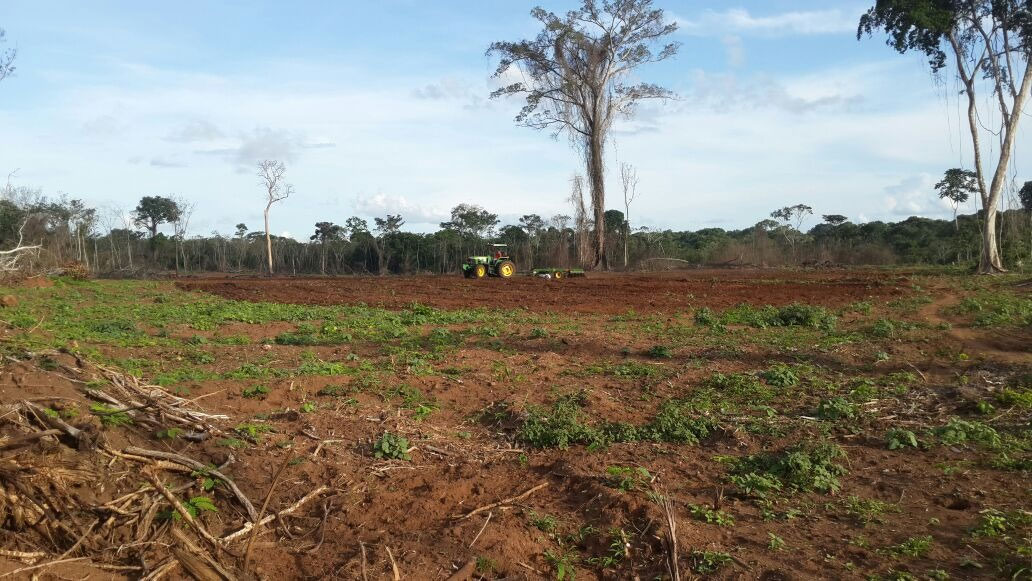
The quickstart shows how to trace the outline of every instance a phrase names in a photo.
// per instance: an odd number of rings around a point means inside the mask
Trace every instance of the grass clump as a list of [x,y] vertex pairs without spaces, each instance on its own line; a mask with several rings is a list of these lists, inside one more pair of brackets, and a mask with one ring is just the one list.
[[534,447],[567,449],[570,445],[581,444],[592,446],[604,446],[607,440],[601,430],[586,423],[586,415],[582,410],[585,400],[585,394],[579,393],[559,397],[548,410],[536,407],[529,408],[528,414],[518,435],[519,439]]
[[933,538],[927,534],[923,536],[911,537],[896,545],[884,548],[879,552],[895,557],[912,557],[917,558],[925,556],[931,549]]
[[846,512],[859,523],[864,526],[873,523],[880,523],[882,515],[888,512],[898,512],[899,509],[897,505],[880,501],[876,499],[867,499],[852,495],[845,502]]
[[248,388],[244,388],[241,393],[244,398],[254,399],[258,399],[270,393],[270,389],[267,385],[255,385]]
[[964,420],[957,418],[951,418],[947,424],[934,430],[941,443],[945,445],[956,445],[969,443],[981,445],[994,449],[1001,447],[1003,440],[998,432],[993,428],[981,422]]
[[821,442],[816,444],[802,443],[779,453],[764,453],[745,457],[735,462],[728,480],[745,493],[763,498],[771,492],[787,488],[800,492],[813,492],[836,493],[840,487],[838,477],[846,473],[847,469],[836,461],[845,458],[845,454],[840,447],[830,442]]
[[690,558],[692,570],[700,574],[707,574],[714,573],[722,567],[733,560],[729,553],[717,551],[693,551]]
[[638,489],[651,481],[652,477],[648,470],[642,467],[610,466],[605,470],[608,476],[607,485],[625,492],[630,492]]

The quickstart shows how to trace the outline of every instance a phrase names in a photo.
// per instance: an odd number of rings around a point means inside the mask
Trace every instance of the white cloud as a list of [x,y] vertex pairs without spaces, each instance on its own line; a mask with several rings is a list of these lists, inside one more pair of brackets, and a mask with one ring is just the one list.
[[948,215],[952,212],[949,205],[935,194],[934,185],[937,180],[927,173],[923,173],[907,177],[895,184],[885,187],[884,206],[887,212],[898,217],[917,215],[940,217]]
[[405,196],[397,196],[378,193],[373,195],[360,195],[355,198],[352,208],[359,214],[372,217],[383,217],[389,214],[400,214],[408,223],[434,224],[447,220],[449,212],[442,209],[430,208],[423,205],[410,202]]
[[840,34],[856,31],[861,12],[836,9],[809,11],[793,11],[761,16],[751,14],[748,10],[740,8],[733,8],[722,11],[706,10],[696,17],[691,19],[677,18],[680,30],[688,34],[701,36],[718,35],[730,33],[770,35],[774,36]]
[[199,119],[194,119],[184,123],[165,137],[166,141],[181,143],[186,143],[210,141],[219,139],[224,137],[222,131],[212,123],[208,121]]
[[197,150],[196,153],[204,155],[216,155],[224,158],[241,172],[251,169],[259,161],[269,159],[292,163],[296,161],[301,151],[307,149],[317,149],[335,147],[334,143],[325,141],[309,142],[301,133],[284,130],[276,130],[266,127],[257,127],[250,133],[240,134],[238,144],[231,147]]
[[727,63],[730,68],[737,68],[745,65],[745,49],[741,37],[736,35],[727,35],[720,39],[726,54]]

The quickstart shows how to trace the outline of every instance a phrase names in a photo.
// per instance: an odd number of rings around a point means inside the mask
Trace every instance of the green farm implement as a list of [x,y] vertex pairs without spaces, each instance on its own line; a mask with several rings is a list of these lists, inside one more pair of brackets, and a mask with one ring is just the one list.
[[571,269],[549,268],[536,268],[531,271],[532,274],[539,277],[548,278],[561,279],[569,277],[585,277],[585,269]]
[[508,256],[505,244],[494,244],[495,252],[489,256],[469,256],[462,265],[463,275],[467,278],[483,278],[487,276],[506,278],[512,277],[516,272],[515,264]]

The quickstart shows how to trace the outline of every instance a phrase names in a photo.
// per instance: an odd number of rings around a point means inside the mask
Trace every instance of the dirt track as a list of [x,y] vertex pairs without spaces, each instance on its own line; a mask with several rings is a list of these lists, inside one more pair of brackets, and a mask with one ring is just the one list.
[[782,305],[795,302],[839,306],[860,300],[899,296],[906,284],[899,276],[875,272],[820,272],[806,273],[771,270],[700,270],[698,271],[641,275],[591,274],[586,277],[559,281],[520,276],[507,280],[494,279],[468,280],[458,276],[368,276],[289,278],[203,278],[180,280],[177,285],[186,290],[205,291],[231,299],[326,305],[361,303],[395,309],[418,303],[439,308],[488,307],[520,307],[535,311],[607,313],[680,311],[702,305],[714,308],[724,308],[742,303]]

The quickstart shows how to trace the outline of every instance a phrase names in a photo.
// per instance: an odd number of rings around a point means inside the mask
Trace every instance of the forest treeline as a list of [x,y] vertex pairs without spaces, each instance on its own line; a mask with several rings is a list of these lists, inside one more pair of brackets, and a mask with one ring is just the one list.
[[[804,232],[797,226],[813,212],[803,204],[774,211],[771,216],[741,230],[710,228],[693,231],[631,229],[620,210],[606,211],[604,225],[613,270],[655,270],[700,265],[746,265],[769,266],[819,264],[866,265],[976,265],[980,249],[980,213],[944,220],[913,217],[897,222],[876,221],[856,224],[839,215],[818,216],[820,223]],[[131,215],[103,213],[76,199],[46,197],[36,190],[8,187],[0,198],[0,248],[39,245],[38,250],[23,257],[22,267],[35,272],[66,268],[71,264],[96,276],[136,276],[161,272],[196,273],[204,272],[263,273],[268,271],[264,231],[240,223],[234,233],[187,236],[191,207],[171,198],[144,197]],[[317,222],[306,240],[272,236],[273,270],[278,274],[351,274],[456,273],[467,256],[490,253],[492,243],[504,243],[520,270],[546,266],[569,267],[591,265],[594,227],[592,221],[561,215],[546,218],[533,214],[525,215],[514,224],[502,224],[496,215],[476,205],[460,204],[435,233],[404,232],[404,216],[390,215],[371,221],[352,216],[341,223]],[[1006,263],[1016,270],[1032,269],[1032,207],[1004,211],[998,225],[1001,248]]]

